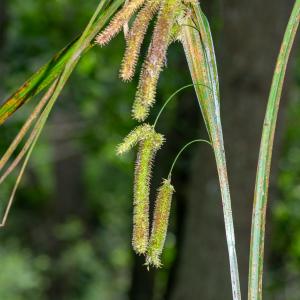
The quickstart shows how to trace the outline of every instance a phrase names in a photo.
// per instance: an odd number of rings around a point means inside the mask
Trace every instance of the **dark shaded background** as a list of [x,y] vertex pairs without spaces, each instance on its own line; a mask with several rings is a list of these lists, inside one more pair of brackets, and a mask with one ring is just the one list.
[[[135,124],[130,118],[131,105],[138,79],[129,84],[123,84],[118,78],[118,70],[124,49],[124,38],[120,36],[105,48],[95,48],[84,56],[60,98],[32,158],[19,190],[7,225],[0,233],[0,299],[18,300],[29,299],[67,299],[101,300],[130,299],[134,300],[231,299],[230,283],[220,195],[212,151],[204,145],[195,146],[186,152],[176,166],[173,179],[176,190],[173,204],[170,228],[163,257],[164,267],[158,271],[146,272],[143,259],[135,256],[130,248],[134,153],[119,159],[114,152],[116,146]],[[222,100],[222,115],[233,202],[242,286],[244,298],[246,293],[252,200],[258,151],[263,118],[274,65],[293,1],[271,0],[215,0],[202,2],[212,24],[218,59]],[[300,66],[296,48],[289,71],[286,91],[283,99],[274,157],[266,249],[265,299],[300,299],[300,104],[299,100]],[[0,95],[3,100],[41,65],[82,31],[96,6],[97,1],[63,0],[0,0],[0,68],[1,72]],[[165,177],[176,153],[188,140],[206,136],[193,91],[185,90],[169,105],[158,125],[159,131],[166,135],[167,143],[159,153],[154,169],[153,194],[161,179]],[[159,85],[158,102],[149,119],[153,120],[162,104],[171,93],[191,81],[180,44],[176,42],[168,53],[168,68],[163,72]],[[34,99],[1,128],[0,147],[2,154],[38,99]],[[2,210],[16,177],[14,173],[1,188],[1,205]]]

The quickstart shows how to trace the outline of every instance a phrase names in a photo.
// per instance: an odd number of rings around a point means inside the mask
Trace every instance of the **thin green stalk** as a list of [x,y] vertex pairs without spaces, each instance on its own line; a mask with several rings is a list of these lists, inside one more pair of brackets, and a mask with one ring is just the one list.
[[265,228],[268,194],[269,182],[272,154],[277,118],[282,90],[289,58],[299,24],[300,12],[300,0],[296,0],[283,40],[276,67],[271,88],[265,117],[260,148],[254,198],[250,252],[248,298],[250,300],[262,300],[262,294],[263,264],[264,258],[264,250]]
[[[214,151],[220,184],[223,208],[227,245],[229,257],[231,280],[233,300],[241,300],[238,266],[235,244],[235,236],[228,179],[224,146],[221,121],[220,117],[219,98],[219,86],[217,72],[216,62],[211,35],[208,23],[201,10],[199,5],[193,5],[192,20],[188,19],[184,24],[192,26],[182,26],[182,40],[189,67],[193,82],[202,82],[206,85],[210,86],[212,91],[196,85],[195,89],[200,107],[202,112],[206,127],[211,138],[211,141]],[[197,29],[193,29],[194,24]]]
[[184,90],[190,87],[194,87],[196,85],[204,86],[209,89],[210,89],[209,87],[199,83],[194,84],[194,83],[190,84],[189,84],[182,87],[173,93],[166,101],[163,105],[158,114],[153,125],[154,129],[155,128],[160,117],[165,108],[172,99],[179,93],[183,90]]
[[181,155],[185,150],[187,148],[191,145],[195,143],[206,143],[212,146],[210,142],[207,140],[201,139],[197,139],[192,141],[191,141],[182,147],[182,148],[178,153],[175,158],[171,166],[168,176],[168,180],[171,180],[172,174],[174,167],[178,160]]

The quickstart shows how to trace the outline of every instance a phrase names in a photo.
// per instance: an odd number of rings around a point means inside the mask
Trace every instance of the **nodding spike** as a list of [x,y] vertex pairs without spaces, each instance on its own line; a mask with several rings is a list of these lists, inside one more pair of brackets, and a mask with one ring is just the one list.
[[145,1],[146,0],[131,0],[126,4],[122,7],[122,8],[114,17],[109,24],[96,38],[96,43],[101,44],[99,45],[103,46],[110,42],[111,39],[121,31],[124,24],[129,21],[129,20],[134,13],[142,6]]
[[145,119],[148,115],[150,107],[154,104],[155,100],[157,82],[165,61],[166,54],[169,44],[171,30],[174,22],[178,0],[165,0],[162,4],[160,8],[152,39],[145,62],[144,62],[141,73],[133,109],[133,117],[140,121]]
[[150,22],[159,8],[160,0],[148,0],[138,14],[127,36],[126,43],[127,44],[126,49],[122,63],[120,72],[120,76],[122,80],[126,81],[130,81],[134,75],[136,66],[140,52],[141,46],[143,42],[144,38]]
[[139,142],[147,138],[153,131],[153,127],[150,125],[145,123],[138,126],[133,130],[124,138],[122,143],[117,146],[117,150],[116,151],[118,155],[121,155],[127,152],[131,149]]
[[134,189],[134,202],[133,225],[133,234],[132,243],[134,251],[138,254],[145,254],[146,252],[149,240],[149,204],[150,184],[152,165],[154,159],[157,151],[159,150],[163,143],[164,139],[162,135],[157,133],[153,130],[151,135],[146,139],[140,142],[140,145],[137,157],[135,172]]
[[171,183],[170,179],[166,179],[168,180],[163,180],[162,184],[158,191],[155,205],[154,216],[150,239],[149,244],[147,249],[146,260],[146,265],[148,266],[152,265],[158,268],[161,266],[161,262],[160,257],[162,253],[164,246],[168,227],[170,211],[172,199],[173,194],[175,190]]

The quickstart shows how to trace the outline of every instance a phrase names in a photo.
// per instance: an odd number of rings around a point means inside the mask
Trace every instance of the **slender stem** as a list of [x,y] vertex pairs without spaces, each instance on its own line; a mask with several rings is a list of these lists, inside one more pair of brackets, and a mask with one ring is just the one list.
[[264,250],[265,228],[268,194],[269,182],[272,154],[277,118],[284,80],[288,62],[299,24],[300,10],[300,0],[296,0],[283,40],[276,67],[271,88],[265,117],[261,142],[256,180],[252,221],[252,228],[250,250],[248,300],[262,300],[262,295],[263,264],[264,258]]
[[203,142],[209,144],[211,146],[213,145],[207,140],[201,139],[197,139],[195,140],[194,140],[188,143],[184,146],[182,148],[178,153],[175,158],[172,164],[168,175],[168,179],[171,179],[172,173],[175,165],[178,160],[178,159],[182,153],[183,153],[185,149],[189,147],[191,145],[195,143],[199,143]]
[[190,87],[194,87],[196,85],[204,86],[205,87],[209,89],[210,89],[209,86],[203,85],[205,84],[195,83],[191,83],[193,84],[189,84],[182,87],[173,93],[166,101],[160,110],[157,116],[153,125],[154,129],[155,128],[160,117],[165,108],[172,99],[179,93],[183,90],[188,88]]

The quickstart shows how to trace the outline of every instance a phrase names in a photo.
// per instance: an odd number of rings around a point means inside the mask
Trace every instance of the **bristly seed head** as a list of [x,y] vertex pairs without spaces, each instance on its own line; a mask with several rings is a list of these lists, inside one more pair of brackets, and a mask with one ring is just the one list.
[[144,120],[148,116],[150,109],[150,107],[149,106],[145,106],[141,101],[137,101],[136,98],[133,104],[132,113],[132,117],[138,121],[140,122]]
[[122,63],[120,72],[120,76],[122,80],[127,81],[131,80],[133,76],[135,71],[135,67],[139,56],[142,43],[148,27],[150,22],[159,8],[160,0],[147,0],[144,6],[140,11],[137,16],[131,28],[127,37],[126,44],[127,44],[126,49]]
[[109,24],[96,38],[96,43],[97,43],[103,46],[110,42],[111,39],[121,31],[123,26],[132,16],[143,4],[145,0],[131,0],[126,4],[122,7],[122,8],[114,17]]
[[131,149],[141,141],[147,138],[152,134],[153,134],[153,126],[152,126],[148,124],[142,124],[138,126],[133,130],[126,136],[121,144],[119,144],[116,151],[118,155],[121,155],[127,152]]
[[102,45],[106,44],[121,30],[124,25],[128,24],[133,14],[141,8],[129,32],[126,36],[126,51],[121,65],[120,76],[124,81],[128,81],[132,79],[145,35],[150,22],[156,14],[159,11],[151,42],[148,51],[147,56],[142,67],[140,78],[132,111],[133,118],[139,121],[144,121],[147,117],[151,108],[155,101],[156,91],[160,73],[166,63],[166,53],[170,44],[180,38],[180,27],[177,22],[185,13],[187,6],[196,4],[198,0],[127,0],[121,10],[117,13],[109,24],[96,38],[96,42]]
[[150,183],[152,164],[157,151],[159,150],[162,145],[164,141],[164,137],[160,134],[156,133],[153,128],[152,133],[147,138],[140,142],[140,145],[137,157],[135,172],[134,193],[134,202],[133,225],[133,237],[132,242],[133,248],[137,254],[145,254],[146,252],[149,239],[149,205]]
[[[169,45],[170,35],[172,27],[174,23],[175,16],[177,9],[178,0],[165,0],[161,6],[151,42],[146,59],[143,65],[134,105],[133,106],[133,117],[140,121],[144,120],[147,116],[150,108],[153,104],[155,100],[156,88],[160,73],[162,69],[165,60],[167,49]],[[144,107],[144,109],[140,108]]]
[[168,180],[164,180],[160,188],[159,188],[154,211],[154,217],[149,244],[147,249],[146,260],[146,265],[148,266],[152,265],[156,267],[161,267],[161,262],[160,257],[162,253],[166,237],[168,227],[170,211],[173,193],[175,191],[169,179]]

